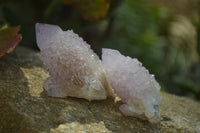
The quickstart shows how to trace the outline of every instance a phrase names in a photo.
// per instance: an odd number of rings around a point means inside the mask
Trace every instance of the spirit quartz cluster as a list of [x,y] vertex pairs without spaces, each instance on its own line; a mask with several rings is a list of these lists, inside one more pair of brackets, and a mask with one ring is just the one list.
[[142,65],[138,60],[123,56],[118,51],[109,49],[103,49],[102,62],[85,41],[72,31],[62,31],[59,26],[37,23],[36,26],[36,35],[38,47],[39,47],[41,52],[40,57],[44,64],[44,66],[49,72],[51,76],[44,81],[44,88],[49,96],[58,97],[64,97],[68,96],[88,99],[89,100],[99,100],[106,99],[108,95],[113,96],[112,88],[117,96],[121,98],[124,104],[120,106],[120,109],[124,115],[138,117],[144,119],[148,119],[150,122],[155,123],[160,121],[159,109],[159,105],[161,101],[160,90],[160,86],[156,81],[153,75],[150,75],[148,71]]
[[126,57],[120,54],[121,53],[116,50],[108,49],[103,49],[102,52],[102,63],[104,68],[105,68],[108,80],[109,83],[114,90],[117,95],[121,98],[124,103],[124,104],[120,106],[120,111],[121,109],[122,113],[128,116],[136,116],[142,118],[148,117],[146,118],[148,118],[150,122],[155,123],[159,121],[160,121],[160,117],[158,108],[161,101],[160,92],[160,88],[159,84],[155,81],[154,75],[150,75],[148,70],[141,65],[143,64],[136,59],[132,59],[131,57]]
[[84,98],[90,100],[97,100],[106,99],[108,92],[109,86],[107,82],[105,72],[97,55],[91,50],[89,45],[84,42],[82,38],[81,38],[71,30],[67,31],[62,31],[58,26],[52,25],[36,23],[36,30],[37,34],[36,35],[38,47],[41,49],[40,57],[44,64],[44,66],[49,72],[51,76],[44,81],[44,88],[49,96],[60,97],[72,96],[73,97]]

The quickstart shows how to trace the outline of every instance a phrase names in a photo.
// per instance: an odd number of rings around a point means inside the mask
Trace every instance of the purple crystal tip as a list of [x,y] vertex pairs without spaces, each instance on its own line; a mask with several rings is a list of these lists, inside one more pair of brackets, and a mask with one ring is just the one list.
[[36,36],[37,44],[40,49],[40,50],[45,48],[49,45],[51,41],[54,41],[52,40],[56,38],[53,38],[58,35],[56,34],[62,31],[59,26],[55,25],[46,24],[40,23],[36,23]]

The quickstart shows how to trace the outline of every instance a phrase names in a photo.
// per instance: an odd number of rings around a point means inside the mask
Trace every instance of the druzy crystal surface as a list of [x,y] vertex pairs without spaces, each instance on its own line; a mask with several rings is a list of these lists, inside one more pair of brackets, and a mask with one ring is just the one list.
[[91,50],[89,45],[81,38],[71,30],[66,31],[62,31],[59,26],[38,23],[36,25],[36,35],[38,47],[40,48],[40,57],[44,64],[44,67],[48,70],[50,74],[49,78],[45,80],[44,84],[44,88],[49,96],[58,97],[64,97],[68,96],[88,99],[89,100],[96,100],[105,99],[108,95],[109,86],[107,82],[106,76],[100,60],[96,54]]
[[161,101],[160,91],[160,87],[158,83],[156,81],[154,77],[154,75],[150,75],[148,70],[144,68],[140,62],[136,59],[132,59],[131,57],[126,57],[121,54],[116,50],[107,49],[103,49],[102,52],[102,64],[106,72],[108,81],[111,86],[114,90],[115,93],[121,98],[124,103],[124,104],[120,106],[120,109],[124,115],[138,117],[144,119],[148,119],[151,123],[156,123],[160,121],[159,109],[159,105]]

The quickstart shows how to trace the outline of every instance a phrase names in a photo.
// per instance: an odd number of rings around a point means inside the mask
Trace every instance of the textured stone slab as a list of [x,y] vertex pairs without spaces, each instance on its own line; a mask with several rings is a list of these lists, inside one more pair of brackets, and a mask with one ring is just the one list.
[[112,132],[117,133],[150,132],[192,132],[190,133],[200,132],[200,103],[194,101],[183,97],[180,97],[165,93],[162,93],[163,100],[160,107],[161,123],[154,125],[136,118],[123,116],[118,109],[122,103],[120,101],[115,103],[114,99],[110,99],[99,101],[94,101],[90,102],[84,99],[72,98],[56,98],[48,97],[43,90],[43,81],[48,77],[48,73],[44,70],[41,62],[35,52],[27,49],[18,47],[14,53],[0,60],[0,133],[7,133],[9,132],[22,133],[26,132],[31,133],[43,133],[47,132],[58,133],[71,132],[69,133],[82,132],[100,132],[108,133]]

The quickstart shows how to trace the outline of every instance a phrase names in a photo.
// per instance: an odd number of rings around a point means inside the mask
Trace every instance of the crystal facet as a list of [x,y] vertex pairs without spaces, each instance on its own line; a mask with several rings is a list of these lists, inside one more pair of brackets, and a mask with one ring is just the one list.
[[154,75],[150,75],[148,70],[142,66],[142,62],[141,64],[137,59],[133,59],[130,57],[126,57],[121,54],[117,50],[107,49],[103,49],[102,52],[102,64],[106,72],[107,78],[109,83],[114,90],[115,93],[121,98],[124,103],[124,104],[120,106],[120,109],[124,115],[138,117],[144,119],[148,119],[150,122],[155,123],[160,121],[159,109],[159,105],[161,101],[160,91],[160,87],[158,83],[156,81],[154,77]]
[[95,100],[106,99],[108,95],[109,86],[107,82],[106,76],[100,60],[96,54],[91,50],[89,45],[85,41],[72,31],[68,30],[69,31],[62,31],[58,26],[38,23],[36,25],[36,34],[38,47],[41,49],[40,57],[44,64],[44,67],[50,72],[50,77],[45,80],[44,84],[44,88],[49,96],[60,97],[64,97],[68,96],[88,99],[89,100]]

